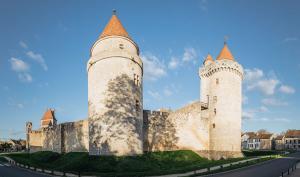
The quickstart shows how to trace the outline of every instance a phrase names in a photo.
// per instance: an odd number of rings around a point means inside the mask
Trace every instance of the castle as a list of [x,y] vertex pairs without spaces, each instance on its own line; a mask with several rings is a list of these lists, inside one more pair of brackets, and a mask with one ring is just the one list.
[[37,130],[32,130],[32,122],[26,122],[27,148],[32,152],[48,150],[61,153],[72,152],[87,152],[91,155],[135,155],[150,151],[163,151],[185,149],[192,150],[205,157],[212,159],[228,158],[241,156],[241,137],[242,88],[243,68],[233,57],[226,43],[215,61],[209,54],[198,71],[201,81],[200,100],[173,111],[162,110],[158,111],[143,110],[143,63],[139,55],[139,48],[122,25],[115,13],[110,20],[101,34],[90,50],[90,58],[87,63],[88,83],[88,118],[80,121],[57,124],[54,110],[48,108],[41,120],[41,128]]

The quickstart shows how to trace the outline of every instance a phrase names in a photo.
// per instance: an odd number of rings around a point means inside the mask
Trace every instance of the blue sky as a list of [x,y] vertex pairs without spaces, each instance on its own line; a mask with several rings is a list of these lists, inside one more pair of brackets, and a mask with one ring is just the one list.
[[28,1],[1,0],[0,5],[0,103],[1,112],[0,119],[0,138],[17,137],[24,137],[25,121],[33,121],[34,129],[39,127],[41,117],[46,108],[55,108],[58,121],[63,122],[87,118],[87,79],[86,66],[89,56],[89,49],[101,33],[112,14],[112,9],[116,9],[119,18],[130,35],[139,46],[144,63],[144,109],[157,109],[161,107],[175,109],[199,99],[199,83],[198,68],[209,51],[215,59],[223,45],[224,36],[229,36],[228,45],[236,59],[245,69],[245,77],[243,87],[243,131],[257,130],[263,128],[277,133],[290,128],[299,129],[300,100],[299,96],[300,86],[300,19],[300,2],[295,0],[256,0],[251,1],[229,0],[225,1],[211,0],[185,1],[74,1]]

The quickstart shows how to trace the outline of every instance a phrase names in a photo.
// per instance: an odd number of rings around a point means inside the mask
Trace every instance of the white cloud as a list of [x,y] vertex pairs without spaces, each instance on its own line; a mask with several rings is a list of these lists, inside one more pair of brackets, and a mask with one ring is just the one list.
[[245,69],[244,72],[245,72],[244,74],[244,78],[245,82],[249,82],[257,80],[263,77],[264,75],[263,71],[257,68],[253,68],[255,69]]
[[168,68],[171,69],[176,69],[179,65],[179,61],[176,57],[172,57],[168,65]]
[[207,11],[208,10],[207,7],[207,0],[201,0],[200,3],[200,9],[203,11]]
[[245,73],[244,80],[245,78],[245,83],[247,90],[257,90],[261,92],[266,95],[272,95],[275,93],[276,89],[276,88],[280,83],[281,82],[277,79],[275,74],[273,73],[271,73],[269,77],[265,76],[263,71],[261,69],[255,68],[253,69],[245,69]]
[[166,96],[170,96],[174,93],[168,88],[164,88],[164,95]]
[[161,98],[160,94],[159,93],[155,91],[150,91],[149,89],[148,93],[150,96],[157,100],[160,100]]
[[263,79],[265,80],[260,80],[254,83],[253,83],[246,88],[249,90],[251,90],[256,89],[262,92],[263,94],[268,95],[273,95],[275,92],[276,86],[280,83],[279,80],[275,79]]
[[269,106],[284,106],[288,105],[288,103],[283,101],[277,100],[279,99],[271,98],[265,98],[261,100],[262,103]]
[[28,83],[32,82],[32,76],[28,73],[30,69],[29,65],[23,61],[23,60],[12,57],[10,60],[12,70],[16,72],[20,81]]
[[10,60],[12,70],[16,72],[25,72],[29,71],[30,68],[28,64],[22,60],[17,58],[12,57]]
[[275,118],[274,121],[281,122],[290,122],[290,120],[286,118]]
[[295,93],[295,89],[293,87],[286,85],[281,85],[279,89],[280,92],[287,94],[291,94]]
[[243,104],[247,104],[249,99],[246,95],[242,95],[242,102]]
[[32,51],[28,51],[26,54],[28,57],[34,60],[40,64],[45,71],[49,70],[48,69],[47,65],[46,64],[45,60],[41,54],[35,53]]
[[22,48],[27,49],[28,47],[28,46],[24,41],[20,41],[19,44]]
[[244,110],[242,113],[242,119],[246,120],[247,119],[253,119],[255,115],[253,111],[248,111]]
[[21,109],[25,108],[23,107],[25,106],[21,103],[18,103],[16,106]]
[[28,83],[32,82],[32,80],[33,80],[31,75],[28,73],[18,73],[18,77],[20,80],[20,81]]
[[183,59],[182,57],[183,62],[185,62],[196,61],[197,57],[197,53],[195,49],[190,47],[189,48],[185,48],[184,50]]
[[154,81],[166,75],[165,67],[163,63],[155,56],[149,53],[145,55],[142,55],[141,57],[143,61],[145,74],[145,79],[151,80]]
[[267,107],[263,106],[262,105],[259,109],[260,112],[265,112],[269,111]]
[[285,42],[297,41],[300,40],[296,37],[287,37],[282,41]]

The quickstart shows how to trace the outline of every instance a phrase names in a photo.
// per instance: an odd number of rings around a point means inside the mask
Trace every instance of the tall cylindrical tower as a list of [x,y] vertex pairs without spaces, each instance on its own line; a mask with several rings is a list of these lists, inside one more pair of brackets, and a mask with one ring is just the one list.
[[89,149],[90,155],[133,155],[142,153],[142,117],[143,119],[142,90],[143,68],[142,61],[139,56],[139,49],[136,43],[130,37],[115,14],[114,13],[109,22],[100,36],[91,49],[91,55],[87,65],[88,79],[88,103],[89,125]]
[[209,149],[211,159],[217,159],[241,156],[241,128],[242,106],[242,86],[243,70],[242,66],[235,61],[226,43],[213,65],[203,68],[201,73],[202,77],[209,80],[209,107],[208,105],[210,123],[209,128]]

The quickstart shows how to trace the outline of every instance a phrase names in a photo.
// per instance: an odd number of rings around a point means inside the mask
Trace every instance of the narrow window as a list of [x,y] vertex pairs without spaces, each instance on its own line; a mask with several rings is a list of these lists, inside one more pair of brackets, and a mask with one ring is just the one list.
[[124,49],[124,45],[123,44],[119,44],[119,47],[120,49]]
[[139,106],[140,108],[139,104],[139,100],[136,100],[136,106],[135,104],[136,108],[136,111],[139,111]]
[[135,85],[139,86],[139,75],[137,75],[137,84]]
[[214,122],[212,126],[213,126],[214,129],[215,127],[215,123]]
[[214,113],[216,116],[216,108],[214,108]]
[[134,84],[136,84],[136,74],[134,74]]
[[219,79],[217,77],[216,82],[217,86],[219,83]]
[[215,104],[217,101],[217,96],[215,96],[213,98]]

